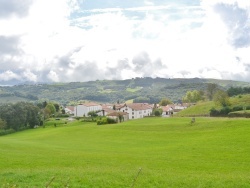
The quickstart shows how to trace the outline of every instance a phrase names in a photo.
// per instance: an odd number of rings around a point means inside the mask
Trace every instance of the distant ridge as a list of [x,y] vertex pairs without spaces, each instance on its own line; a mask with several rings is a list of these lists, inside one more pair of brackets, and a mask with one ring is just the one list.
[[12,87],[4,86],[0,86],[0,102],[4,102],[7,96],[10,101],[16,97],[20,100],[23,99],[31,101],[44,100],[60,102],[62,104],[67,104],[83,100],[94,101],[102,103],[107,103],[119,101],[124,102],[129,100],[140,101],[146,101],[154,104],[163,98],[168,98],[175,102],[180,102],[182,98],[186,93],[187,91],[194,90],[206,90],[207,84],[210,83],[215,83],[222,89],[226,90],[231,87],[250,87],[250,83],[246,82],[229,80],[209,79],[201,78],[191,78],[187,79],[183,78],[158,78],[145,77],[141,78],[137,78],[122,80],[100,80],[84,82],[52,83],[38,83],[26,82],[22,84],[14,85]]

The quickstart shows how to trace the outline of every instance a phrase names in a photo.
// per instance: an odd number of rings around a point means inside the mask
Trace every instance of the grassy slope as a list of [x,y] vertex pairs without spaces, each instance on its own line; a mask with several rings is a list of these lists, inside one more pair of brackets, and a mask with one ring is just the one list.
[[[188,108],[178,113],[176,116],[182,117],[193,116],[208,116],[212,107],[218,108],[218,109],[222,107],[220,107],[215,105],[213,101],[209,101],[205,102],[200,102],[195,105]],[[248,94],[249,95],[244,95],[233,97],[230,98],[231,107],[243,105],[244,106],[250,106],[250,95]]]
[[247,95],[243,95],[232,97],[231,96],[230,101],[233,106],[236,106],[241,105],[246,106],[250,105],[250,94],[245,94]]
[[0,186],[17,184],[18,187],[44,187],[51,178],[55,177],[50,187],[84,187],[131,187],[134,178],[141,167],[143,169],[135,183],[135,187],[249,187],[250,165],[250,139],[249,134],[250,128],[248,119],[231,119],[197,118],[195,125],[190,125],[190,118],[146,118],[115,125],[97,126],[91,123],[76,123],[62,125],[57,121],[58,127],[50,127],[30,130],[0,137]]
[[179,117],[196,116],[209,116],[210,110],[211,108],[216,107],[214,103],[215,102],[209,101],[205,102],[199,102],[195,105],[188,108],[179,112],[177,112],[179,113],[175,115]]

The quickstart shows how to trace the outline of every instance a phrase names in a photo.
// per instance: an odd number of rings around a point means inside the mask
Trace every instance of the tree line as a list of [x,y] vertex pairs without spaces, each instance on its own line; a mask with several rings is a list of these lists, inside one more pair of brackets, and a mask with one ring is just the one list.
[[13,104],[12,103],[8,104],[1,104],[0,107],[0,133],[3,132],[13,131],[13,132],[31,128],[34,128],[35,126],[39,126],[43,125],[45,120],[52,116],[58,115],[61,111],[59,104],[49,102],[48,104],[47,101],[35,104],[27,102],[20,102]]

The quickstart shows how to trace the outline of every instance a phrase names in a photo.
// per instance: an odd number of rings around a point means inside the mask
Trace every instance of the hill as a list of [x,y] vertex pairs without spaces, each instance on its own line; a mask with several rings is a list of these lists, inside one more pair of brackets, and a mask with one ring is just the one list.
[[[195,105],[188,108],[179,112],[176,116],[182,117],[201,116],[209,116],[210,112],[210,109],[214,108],[216,109],[220,109],[221,107],[214,105],[216,104],[212,101],[208,101],[204,102],[203,101],[199,102]],[[230,108],[233,108],[239,106],[250,106],[250,94],[245,94],[247,95],[242,95],[231,97],[230,98],[230,104],[231,102]]]
[[147,188],[156,187],[225,187],[229,188],[240,187],[249,187],[250,165],[250,157],[249,153],[250,143],[249,130],[250,132],[249,120],[245,119],[209,118],[196,118],[195,124],[191,125],[190,118],[146,118],[138,120],[130,121],[115,125],[99,126],[92,123],[85,123],[78,121],[66,124],[61,121],[56,121],[59,127],[49,126],[53,121],[47,123],[46,128],[34,129],[0,137],[0,146],[1,150],[0,161],[0,187],[108,187],[143,187]]
[[44,84],[30,84],[0,87],[0,102],[6,101],[6,99],[17,100],[35,101],[40,100],[48,100],[60,102],[62,104],[68,104],[73,101],[86,100],[101,102],[111,102],[133,100],[138,101],[136,102],[145,101],[151,103],[158,103],[161,99],[166,97],[175,102],[179,102],[188,90],[206,90],[207,84],[210,83],[216,83],[223,89],[227,89],[232,86],[235,87],[250,87],[250,83],[246,82],[233,81],[229,80],[203,79],[196,78],[190,79],[177,79],[155,78],[145,77],[147,78],[139,78],[124,80],[101,80],[85,82],[62,83]]

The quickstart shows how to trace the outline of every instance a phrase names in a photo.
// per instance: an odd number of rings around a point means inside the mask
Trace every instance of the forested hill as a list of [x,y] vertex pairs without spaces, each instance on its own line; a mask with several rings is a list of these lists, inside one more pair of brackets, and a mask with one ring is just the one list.
[[175,102],[180,101],[187,91],[194,90],[201,90],[205,91],[208,83],[213,83],[218,84],[220,88],[226,90],[232,86],[235,87],[250,87],[250,83],[246,82],[233,81],[229,80],[203,79],[196,78],[190,79],[177,79],[155,78],[145,77],[147,78],[137,78],[125,80],[101,80],[85,82],[58,83],[48,84],[29,84],[0,87],[0,102],[32,101],[45,100],[55,101],[65,105],[74,102],[81,100],[88,100],[102,102],[114,102],[118,101],[122,102],[133,99],[135,102],[146,101],[153,103],[159,102],[159,100],[166,97]]

